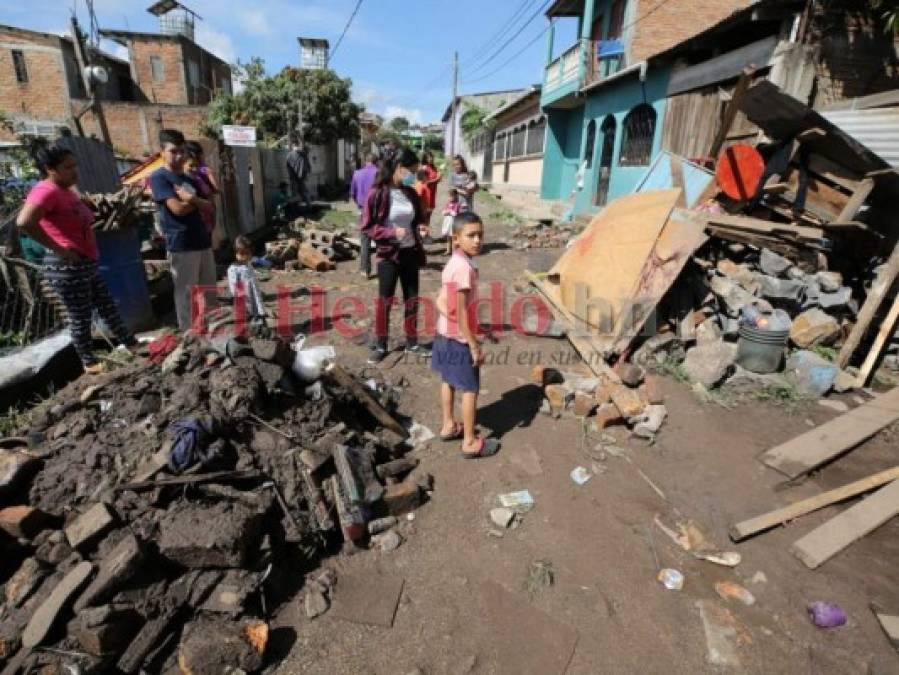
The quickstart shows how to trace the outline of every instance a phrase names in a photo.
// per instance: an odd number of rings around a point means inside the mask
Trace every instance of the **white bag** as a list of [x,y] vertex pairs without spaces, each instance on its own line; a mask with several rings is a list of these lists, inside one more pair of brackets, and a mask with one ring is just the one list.
[[448,214],[443,217],[441,232],[442,236],[447,237],[452,236],[452,229],[454,221],[454,216]]

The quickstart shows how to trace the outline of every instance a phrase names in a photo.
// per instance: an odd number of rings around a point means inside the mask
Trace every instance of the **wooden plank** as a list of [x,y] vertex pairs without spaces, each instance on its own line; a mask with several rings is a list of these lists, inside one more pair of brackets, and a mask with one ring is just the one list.
[[877,335],[860,369],[856,379],[856,385],[859,387],[865,387],[875,366],[879,359],[887,340],[893,335],[893,332],[899,318],[899,297],[896,297],[887,316],[882,323]]
[[844,222],[854,220],[858,212],[868,198],[875,185],[875,181],[871,178],[866,178],[860,183],[858,188],[855,190],[836,220],[839,222]]
[[795,478],[808,472],[853,448],[899,418],[899,386],[818,427],[766,451],[759,458],[761,462],[791,478]]
[[538,275],[526,269],[525,274],[530,282],[546,301],[547,305],[556,321],[565,326],[566,337],[594,375],[607,378],[616,384],[621,382],[620,377],[605,361],[599,348],[593,345],[588,339],[577,334],[576,329],[577,323],[574,317],[561,303],[556,301],[546,289]]
[[701,216],[711,225],[718,225],[764,235],[780,235],[794,237],[807,240],[820,240],[826,236],[821,228],[774,222],[746,216],[708,213]]
[[707,233],[711,236],[728,241],[745,244],[759,248],[768,248],[775,252],[788,257],[796,255],[798,249],[801,245],[782,239],[749,233],[747,232],[711,225],[706,228]]
[[835,361],[838,367],[843,368],[847,365],[855,351],[857,349],[887,294],[899,275],[899,246],[896,245],[882,272],[871,288],[860,311],[857,316],[856,322],[845,341]]
[[808,142],[824,138],[828,133],[824,130],[818,127],[814,127],[805,130],[796,135],[796,140],[801,143]]
[[852,506],[809,533],[794,543],[790,550],[797,557],[809,568],[815,569],[848,546],[877,528],[899,513],[899,481],[893,481],[871,496]]
[[874,611],[875,615],[888,639],[893,647],[899,648],[899,616],[895,615],[889,615]]
[[876,488],[899,478],[899,466],[897,466],[786,506],[734,524],[729,529],[730,538],[736,543],[756,534],[760,533],[832,504],[840,502]]
[[726,108],[724,114],[721,124],[710,148],[709,154],[716,162],[720,153],[746,92],[751,84],[754,71],[752,68],[745,68],[742,72]]
[[382,426],[399,436],[403,441],[409,437],[409,432],[371,395],[367,389],[360,384],[348,373],[342,367],[335,363],[329,363],[324,370],[325,375],[330,379],[345,389],[361,403]]

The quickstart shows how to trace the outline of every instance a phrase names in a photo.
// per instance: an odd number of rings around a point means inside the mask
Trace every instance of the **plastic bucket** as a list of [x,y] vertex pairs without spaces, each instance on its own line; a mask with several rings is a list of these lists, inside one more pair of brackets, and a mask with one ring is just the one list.
[[738,350],[736,361],[739,365],[749,371],[762,374],[775,372],[780,369],[784,354],[784,348],[787,342],[789,331],[773,331],[761,330],[746,326],[742,326],[739,330]]
[[123,229],[95,232],[100,256],[99,270],[114,300],[125,323],[132,332],[142,331],[153,327],[155,323],[143,262],[140,253],[140,241],[137,227],[131,227]]

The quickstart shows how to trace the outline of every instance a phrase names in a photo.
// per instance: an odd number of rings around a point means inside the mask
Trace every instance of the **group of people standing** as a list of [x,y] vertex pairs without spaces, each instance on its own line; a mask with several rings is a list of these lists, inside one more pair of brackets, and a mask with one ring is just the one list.
[[[423,355],[428,351],[418,343],[417,321],[419,286],[419,272],[426,260],[424,245],[430,242],[430,218],[435,209],[437,186],[444,177],[435,165],[433,154],[427,151],[420,157],[408,147],[380,158],[374,153],[367,155],[365,165],[354,173],[349,194],[361,212],[360,222],[362,245],[359,272],[368,279],[372,276],[371,247],[375,247],[377,257],[378,299],[375,319],[376,341],[372,348],[371,363],[378,363],[388,355],[389,316],[398,284],[402,290],[404,306],[404,328],[406,353]],[[464,208],[458,209],[454,215],[464,210],[472,210],[474,193],[478,189],[476,180],[472,180],[461,156],[455,156],[450,181],[456,194],[450,198],[458,204],[460,195],[465,199]],[[443,234],[451,248],[451,233],[444,229]]]

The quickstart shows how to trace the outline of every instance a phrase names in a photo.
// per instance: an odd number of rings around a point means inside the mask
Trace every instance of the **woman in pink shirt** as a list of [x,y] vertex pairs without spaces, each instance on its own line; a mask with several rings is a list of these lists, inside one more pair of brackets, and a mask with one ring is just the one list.
[[96,310],[106,325],[114,334],[119,343],[130,347],[137,343],[126,327],[98,269],[98,251],[92,225],[95,217],[84,199],[74,191],[78,178],[76,161],[72,152],[55,144],[37,149],[35,160],[42,179],[29,193],[17,219],[17,227],[48,250],[43,262],[43,275],[64,306],[76,351],[88,373],[102,372],[102,366],[93,354],[91,330],[92,312]]

